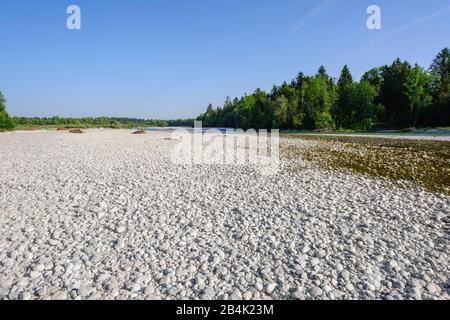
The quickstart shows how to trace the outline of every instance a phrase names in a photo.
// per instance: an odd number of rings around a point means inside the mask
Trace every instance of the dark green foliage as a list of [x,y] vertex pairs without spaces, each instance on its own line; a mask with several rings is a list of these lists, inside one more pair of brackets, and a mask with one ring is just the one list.
[[[193,127],[194,125],[195,119],[178,119],[176,120],[167,120],[167,126],[172,127]],[[165,126],[163,125],[162,125],[160,126]]]
[[409,109],[409,118],[410,127],[415,127],[419,117],[422,113],[426,113],[426,109],[432,105],[431,86],[430,76],[428,75],[424,69],[417,65],[416,64],[411,71],[408,77],[407,81],[405,85],[405,95],[406,93]]
[[411,65],[407,62],[403,62],[399,59],[396,59],[392,65],[388,66],[383,66],[381,69],[381,73],[383,80],[380,90],[380,100],[385,109],[385,118],[383,119],[386,126],[394,128],[404,128],[410,126],[410,110],[405,88],[411,71]]
[[50,126],[73,127],[89,128],[90,127],[115,128],[151,127],[155,127],[160,126],[164,127],[168,125],[167,121],[157,120],[147,120],[127,118],[116,118],[100,117],[94,118],[90,117],[78,118],[65,118],[61,117],[41,118],[14,117],[14,122],[19,126],[31,127],[42,126]]
[[378,117],[383,114],[383,107],[375,103],[375,99],[377,95],[376,88],[367,81],[362,81],[359,83],[355,84],[354,89],[350,98],[351,113],[350,117],[351,121],[347,126],[348,128],[367,131],[373,129],[377,124]]
[[380,68],[374,68],[368,71],[362,76],[361,81],[366,81],[372,86],[373,86],[376,91],[377,95],[378,94],[380,90],[383,83],[383,81],[382,77],[380,73]]
[[339,128],[348,128],[352,125],[353,121],[352,99],[355,92],[355,85],[351,74],[349,69],[347,65],[345,65],[342,71],[339,79],[337,84],[338,88],[337,90],[338,96],[336,107],[334,112],[335,120]]
[[193,127],[195,119],[161,120],[150,120],[131,118],[124,118],[114,117],[110,118],[106,117],[92,117],[74,118],[52,117],[48,118],[44,117],[39,118],[17,117],[10,118],[5,110],[6,101],[1,92],[0,93],[0,130],[4,130],[13,129],[15,125],[23,127],[48,127],[52,126],[56,127],[77,128],[124,128],[147,127],[182,127]]
[[5,130],[10,130],[14,128],[14,124],[13,122],[6,111],[6,100],[1,92],[0,93],[0,131]]
[[427,119],[434,125],[450,126],[450,51],[448,48],[444,48],[437,56],[431,65],[430,69],[433,101],[433,108],[432,119]]
[[328,79],[324,76],[318,73],[316,76],[307,79],[302,87],[302,94],[301,92],[302,99],[301,103],[304,116],[302,124],[304,128],[309,130],[318,129],[332,129],[334,125],[330,112],[332,103],[332,94],[329,88]]
[[[397,129],[424,126],[450,126],[450,50],[446,47],[435,58],[428,72],[416,64],[413,68],[408,62],[396,59],[392,64],[372,69],[365,73],[359,82],[355,82],[347,65],[344,67],[337,82],[327,74],[325,67],[321,66],[314,76],[306,76],[301,72],[289,83],[285,82],[279,86],[274,86],[269,93],[257,88],[254,93],[232,100],[228,97],[222,107],[215,108],[210,104],[204,114],[200,115],[197,119],[203,121],[203,127],[224,127],[248,129],[290,129],[299,130],[334,129],[371,130],[378,128],[393,128]],[[150,120],[123,118],[62,118],[58,117],[46,118],[26,118],[20,117],[10,118],[5,109],[6,99],[0,94],[0,130],[11,129],[16,126],[108,127],[116,128],[182,126],[193,126],[194,119],[180,120]]]
[[130,118],[115,118],[101,117],[93,118],[89,117],[79,118],[64,118],[60,117],[42,118],[13,117],[13,120],[16,125],[24,127],[40,127],[38,126],[46,127],[51,126],[71,128],[90,128],[94,127],[103,128],[125,128],[148,127],[179,127],[181,126],[192,127],[194,123],[194,119],[176,120],[149,120]]
[[228,97],[223,107],[215,108],[210,104],[206,112],[198,117],[206,127],[221,127],[265,129],[277,128],[282,129],[312,130],[319,129],[334,129],[371,130],[378,128],[406,128],[418,126],[450,126],[450,51],[446,48],[439,53],[428,72],[417,65],[413,67],[408,63],[397,59],[390,65],[372,69],[365,73],[359,82],[354,81],[348,66],[344,67],[337,82],[327,74],[326,70],[322,65],[314,76],[306,76],[301,72],[289,84],[285,82],[279,86],[274,86],[269,94],[258,88],[253,94],[231,100]]

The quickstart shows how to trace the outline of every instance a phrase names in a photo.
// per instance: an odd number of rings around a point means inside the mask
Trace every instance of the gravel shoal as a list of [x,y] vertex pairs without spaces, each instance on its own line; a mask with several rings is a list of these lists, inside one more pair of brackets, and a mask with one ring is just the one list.
[[[254,166],[176,165],[170,161],[170,151],[178,142],[170,139],[170,133],[154,132],[137,136],[126,130],[88,130],[82,135],[53,131],[7,133],[0,136],[0,299],[320,299],[450,299],[449,243],[450,199],[445,194],[400,186],[361,175],[322,169],[301,158],[281,157],[281,173],[271,176],[262,175]],[[319,142],[284,137],[280,143],[306,148]]]

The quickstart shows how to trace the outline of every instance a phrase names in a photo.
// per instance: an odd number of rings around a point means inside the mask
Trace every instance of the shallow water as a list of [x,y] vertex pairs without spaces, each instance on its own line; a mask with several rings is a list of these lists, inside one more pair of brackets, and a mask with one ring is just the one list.
[[146,131],[153,132],[172,132],[178,130],[184,130],[190,133],[199,132],[206,133],[210,130],[218,131],[224,133],[228,131],[226,130],[233,130],[234,132],[234,129],[226,128],[201,128],[181,127],[169,127],[165,128],[149,128],[145,129]]

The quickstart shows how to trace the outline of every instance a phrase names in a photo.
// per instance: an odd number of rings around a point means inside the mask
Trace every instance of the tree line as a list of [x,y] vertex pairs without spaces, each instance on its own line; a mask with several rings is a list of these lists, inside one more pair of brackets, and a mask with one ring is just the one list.
[[109,117],[93,117],[71,118],[59,117],[55,116],[56,117],[13,117],[12,120],[16,126],[29,127],[40,127],[51,126],[72,128],[89,128],[93,127],[110,128],[122,128],[145,127],[157,127],[161,126],[164,127],[168,125],[168,122],[164,120],[154,120],[152,119],[148,120],[131,118]]
[[[314,76],[306,76],[301,72],[289,83],[285,82],[279,86],[275,85],[269,93],[257,88],[254,93],[233,99],[227,98],[223,106],[215,108],[210,104],[205,112],[196,119],[203,121],[204,127],[217,127],[295,130],[359,130],[366,131],[383,128],[396,129],[419,127],[441,127],[450,126],[450,51],[446,47],[436,57],[428,69],[397,59],[391,64],[372,69],[363,74],[359,81],[354,80],[348,66],[344,66],[338,79],[331,77],[322,65]],[[44,126],[124,128],[144,127],[193,126],[194,119],[165,120],[99,117],[69,118],[58,117],[44,118],[10,117],[6,111],[6,100],[0,91],[0,130],[9,130],[17,126],[25,127]]]
[[1,105],[0,110],[0,130],[10,130],[19,127],[25,128],[44,127],[71,128],[134,128],[157,127],[168,127],[193,126],[195,119],[160,120],[154,119],[143,119],[119,117],[85,117],[81,118],[51,117],[9,117],[4,108],[5,100],[0,92],[0,101]]
[[285,82],[279,86],[274,86],[269,93],[257,88],[254,93],[233,99],[227,98],[223,106],[214,108],[210,103],[205,113],[198,117],[205,127],[226,127],[235,128],[311,130],[321,129],[328,130],[351,130],[398,129],[416,127],[441,127],[450,126],[450,51],[446,47],[436,57],[428,69],[397,59],[391,64],[372,69],[365,73],[359,81],[354,80],[347,65],[343,68],[339,78],[335,79],[328,75],[324,67],[320,67],[315,75],[307,76],[301,72],[289,83]]

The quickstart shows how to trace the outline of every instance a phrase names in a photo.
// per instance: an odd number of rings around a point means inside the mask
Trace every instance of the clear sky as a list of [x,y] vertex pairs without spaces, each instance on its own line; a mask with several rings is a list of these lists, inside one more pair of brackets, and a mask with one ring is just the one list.
[[[7,108],[10,114],[25,116],[121,116],[145,118],[181,118],[195,116],[204,111],[209,102],[219,106],[227,96],[240,96],[259,87],[268,90],[275,84],[290,80],[300,71],[312,75],[322,63],[331,75],[338,76],[343,64],[348,64],[355,78],[359,78],[363,72],[373,67],[392,62],[397,57],[428,67],[434,57],[442,48],[450,46],[450,0],[413,1],[409,0],[216,0],[69,0],[2,0],[0,8],[0,89],[8,100]],[[66,25],[66,8],[73,3],[81,7],[82,30],[67,30]],[[370,4],[380,5],[382,12],[382,30],[368,30],[366,26],[367,15],[366,10]]]

